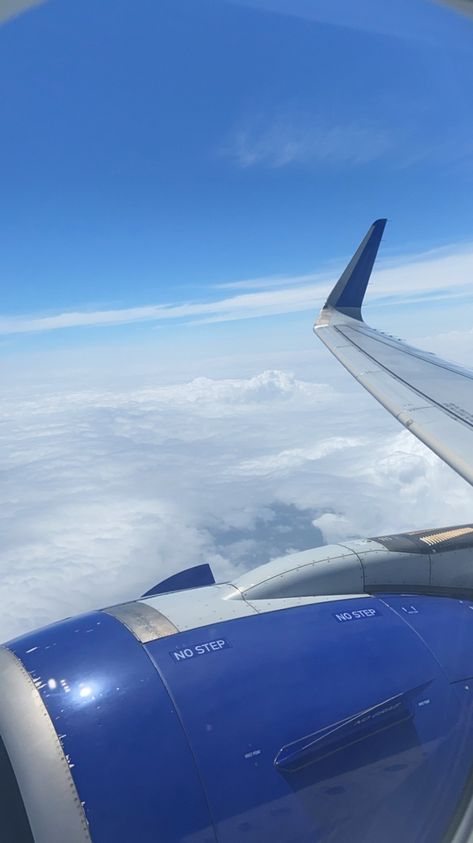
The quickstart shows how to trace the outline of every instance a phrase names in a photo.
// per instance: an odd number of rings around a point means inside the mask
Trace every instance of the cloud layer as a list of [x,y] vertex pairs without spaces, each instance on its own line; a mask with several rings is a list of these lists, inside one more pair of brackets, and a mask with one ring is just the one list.
[[[0,317],[0,335],[47,332],[75,328],[98,326],[112,326],[144,322],[162,323],[172,321],[200,324],[238,320],[309,311],[315,313],[322,305],[343,267],[341,263],[318,272],[291,276],[243,280],[218,286],[231,287],[238,291],[233,295],[227,295],[204,301],[181,302],[111,309],[70,311],[56,314],[6,315]],[[369,291],[369,301],[376,304],[411,303],[421,300],[452,299],[470,293],[473,274],[473,244],[467,243],[403,257],[396,260],[379,261]]]
[[265,371],[251,377],[230,379],[198,378],[186,383],[149,387],[140,384],[125,390],[30,390],[3,400],[0,445],[2,550],[0,564],[3,602],[0,637],[4,639],[65,615],[136,597],[162,578],[185,567],[209,560],[218,576],[224,579],[279,554],[345,538],[471,520],[473,494],[463,481],[386,416],[355,384],[355,393],[340,392],[325,383],[299,380],[286,371]]

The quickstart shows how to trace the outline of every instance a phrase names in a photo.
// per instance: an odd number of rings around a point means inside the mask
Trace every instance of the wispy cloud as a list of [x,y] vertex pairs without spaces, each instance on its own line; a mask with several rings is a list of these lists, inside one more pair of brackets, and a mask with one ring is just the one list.
[[[261,290],[271,288],[283,287],[288,285],[288,276],[282,275],[273,275],[222,283],[215,285],[216,289],[234,289]],[[321,281],[326,281],[328,276],[328,272],[320,273],[309,273],[291,276],[290,279],[291,284],[300,284],[315,283]]]
[[314,167],[323,165],[360,166],[384,157],[396,146],[394,133],[374,124],[348,123],[329,123],[317,120],[310,116],[301,114],[249,121],[235,130],[229,142],[224,146],[222,153],[236,162],[240,168],[263,167],[270,169],[278,169],[293,165]]
[[[287,313],[310,311],[315,313],[322,304],[343,266],[328,272],[271,278],[254,279],[231,283],[237,290],[239,284],[248,291],[203,302],[195,301],[101,310],[80,310],[44,315],[38,314],[0,317],[0,335],[7,335],[86,327],[112,326],[143,322],[160,323],[172,320],[187,323],[217,322],[257,318]],[[471,293],[471,281],[473,277],[473,243],[463,245],[379,263],[369,294],[369,302],[380,304],[384,301],[398,303],[441,298],[448,299]]]
[[42,5],[47,0],[3,0],[0,4],[0,24],[36,6]]

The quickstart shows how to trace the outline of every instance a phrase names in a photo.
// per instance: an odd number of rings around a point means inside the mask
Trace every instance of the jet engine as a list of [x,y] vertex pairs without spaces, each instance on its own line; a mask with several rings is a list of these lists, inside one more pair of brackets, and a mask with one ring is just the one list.
[[154,587],[141,599],[60,622],[5,644],[0,650],[0,790],[2,843],[200,843],[246,841],[373,843],[464,841],[470,832],[473,755],[473,525],[353,541],[292,554],[259,567],[231,583],[216,584],[207,565],[185,571]]

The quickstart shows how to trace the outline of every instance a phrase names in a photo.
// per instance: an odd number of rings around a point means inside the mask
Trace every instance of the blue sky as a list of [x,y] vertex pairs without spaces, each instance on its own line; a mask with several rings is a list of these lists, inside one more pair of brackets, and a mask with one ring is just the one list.
[[[382,253],[388,259],[472,241],[473,198],[472,67],[473,25],[448,9],[422,0],[399,0],[394,9],[366,0],[355,5],[347,0],[246,0],[232,3],[221,0],[119,0],[83,1],[50,0],[5,23],[0,30],[2,131],[0,231],[1,317],[117,310],[153,305],[214,302],[243,290],[219,286],[252,279],[246,289],[273,289],[273,276],[291,279],[337,271],[373,219],[384,214],[391,219]],[[5,334],[4,353],[61,346],[153,338],[158,320],[147,316],[136,324],[74,328]],[[195,342],[179,325],[203,319],[184,312],[160,327],[170,342]],[[271,329],[272,316],[257,320],[263,334]],[[299,332],[306,323],[294,316],[287,321]],[[223,330],[207,324],[206,333]]]
[[0,378],[3,386],[0,413],[0,578],[6,609],[0,621],[0,639],[78,611],[134,598],[167,574],[207,561],[222,580],[276,555],[315,544],[470,521],[473,491],[367,395],[312,336],[312,319],[373,218],[388,216],[389,222],[366,304],[366,317],[375,325],[470,365],[473,357],[473,119],[473,23],[442,6],[417,0],[244,0],[232,3],[221,0],[4,0],[0,5],[1,170],[0,235]]

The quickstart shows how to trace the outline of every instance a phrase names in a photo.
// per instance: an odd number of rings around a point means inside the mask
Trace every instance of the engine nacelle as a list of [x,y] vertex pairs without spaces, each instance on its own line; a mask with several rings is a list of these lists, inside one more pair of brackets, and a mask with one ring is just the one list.
[[193,840],[203,843],[214,839],[204,794],[194,760],[176,709],[148,652],[126,628],[109,614],[98,612],[60,623],[16,641],[0,651],[0,732],[14,770],[33,836],[11,834],[11,841],[99,841]]
[[[472,527],[440,532],[391,537],[302,552],[266,565],[232,583],[165,593],[67,620],[7,643],[0,651],[0,754],[2,843],[109,842],[221,843],[308,840],[359,843],[438,842],[458,824],[458,807],[469,797],[468,784],[473,762],[473,601],[469,599]],[[437,596],[431,572],[440,570],[443,545],[455,596]],[[367,570],[377,570],[378,584],[368,588]],[[340,580],[340,558],[345,559],[345,582]],[[397,564],[404,572],[395,585],[393,575]],[[412,588],[402,582],[410,567]],[[386,559],[383,575],[380,554]]]

